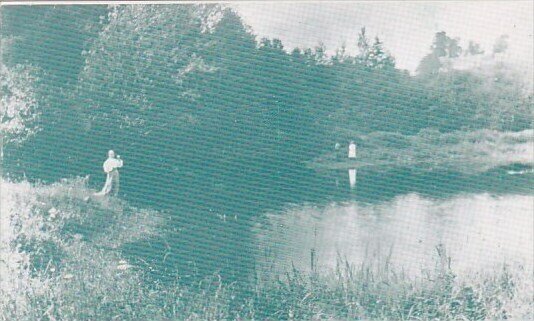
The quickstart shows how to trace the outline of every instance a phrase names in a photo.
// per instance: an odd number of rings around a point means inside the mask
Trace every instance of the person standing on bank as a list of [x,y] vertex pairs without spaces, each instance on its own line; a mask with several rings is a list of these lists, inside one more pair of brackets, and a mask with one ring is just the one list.
[[104,162],[103,167],[104,172],[107,174],[106,181],[104,186],[100,192],[96,193],[96,195],[112,195],[116,196],[119,191],[119,184],[120,186],[118,168],[121,168],[123,165],[123,161],[118,154],[115,158],[115,153],[112,149],[108,153],[108,159]]
[[356,143],[355,145],[354,141],[351,141],[349,145],[348,154],[348,158],[351,159],[355,159],[356,157]]

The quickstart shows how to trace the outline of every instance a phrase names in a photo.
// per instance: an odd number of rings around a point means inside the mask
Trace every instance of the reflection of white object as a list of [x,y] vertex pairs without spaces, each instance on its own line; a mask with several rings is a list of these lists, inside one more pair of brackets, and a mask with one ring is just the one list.
[[348,157],[351,158],[356,158],[356,145],[354,143],[350,143],[349,148]]
[[349,179],[350,187],[353,188],[355,187],[356,183],[356,176],[357,172],[356,169],[349,169]]
[[528,170],[514,171],[512,170],[506,172],[510,175],[520,175],[530,173],[534,173],[534,169],[530,169],[532,170]]

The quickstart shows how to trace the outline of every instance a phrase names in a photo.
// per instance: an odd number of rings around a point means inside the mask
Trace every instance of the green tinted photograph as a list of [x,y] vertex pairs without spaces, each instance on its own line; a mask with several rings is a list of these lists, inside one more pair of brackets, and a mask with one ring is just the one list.
[[533,93],[534,4],[530,1],[327,1],[123,2],[36,2],[0,3],[0,321],[240,321],[517,320],[534,320],[534,122]]

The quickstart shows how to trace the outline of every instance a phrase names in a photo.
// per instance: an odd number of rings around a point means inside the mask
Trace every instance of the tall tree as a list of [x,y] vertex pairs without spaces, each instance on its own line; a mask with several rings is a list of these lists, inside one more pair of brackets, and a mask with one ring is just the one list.
[[447,52],[448,44],[450,39],[446,34],[446,32],[442,31],[436,33],[434,39],[433,43],[431,47],[432,53],[433,54],[437,57],[445,57],[447,56]]
[[358,35],[358,39],[357,44],[359,51],[357,58],[357,61],[362,64],[366,64],[369,56],[369,52],[370,48],[369,40],[366,34],[366,28],[362,27],[359,34]]
[[367,65],[372,68],[383,69],[381,68],[394,67],[395,65],[395,61],[393,57],[383,48],[383,44],[378,37],[375,37],[375,40],[369,51],[369,55]]
[[460,56],[463,50],[459,44],[459,38],[451,38],[447,35],[445,31],[441,31],[436,33],[434,37],[433,43],[431,47],[431,52],[426,56],[422,59],[416,71],[420,74],[424,74],[428,75],[437,74],[442,66],[442,59],[447,58],[456,58]]

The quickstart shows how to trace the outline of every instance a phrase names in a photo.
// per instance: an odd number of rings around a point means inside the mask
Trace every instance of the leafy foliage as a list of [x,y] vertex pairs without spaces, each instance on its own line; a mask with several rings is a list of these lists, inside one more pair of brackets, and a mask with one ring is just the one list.
[[[144,172],[134,166],[157,167],[171,176],[178,175],[178,168],[191,163],[219,168],[232,164],[232,172],[242,164],[248,164],[243,173],[260,173],[272,177],[280,163],[288,166],[297,165],[331,149],[335,142],[343,142],[374,131],[397,132],[410,135],[427,128],[445,132],[470,129],[521,130],[531,128],[529,108],[533,97],[504,63],[489,70],[455,70],[453,62],[463,57],[458,38],[451,38],[444,32],[438,32],[431,47],[431,53],[422,60],[417,78],[395,67],[394,58],[388,53],[380,39],[370,40],[364,27],[357,38],[358,54],[350,57],[342,47],[335,56],[328,56],[324,47],[296,49],[288,53],[279,39],[263,39],[258,41],[236,13],[222,6],[207,5],[189,6],[114,6],[89,10],[77,6],[59,10],[45,9],[44,19],[55,21],[66,15],[74,16],[73,31],[64,35],[72,39],[73,46],[62,47],[73,57],[59,65],[49,64],[50,46],[31,51],[27,45],[38,40],[38,34],[17,27],[7,14],[5,34],[14,37],[14,44],[4,60],[11,65],[26,62],[29,57],[35,57],[33,62],[48,79],[35,85],[35,95],[47,98],[47,107],[31,113],[31,118],[41,112],[43,133],[26,145],[28,153],[13,148],[13,159],[26,168],[25,161],[50,158],[45,142],[62,140],[49,162],[66,159],[66,166],[57,172],[57,178],[79,171],[94,171],[104,151],[112,147],[127,155],[135,173]],[[471,56],[481,56],[482,49],[474,42],[466,51]],[[169,179],[168,185],[162,186],[162,195],[172,190],[173,179]],[[65,78],[59,72],[67,67],[74,71]],[[41,20],[30,22],[45,28],[46,24]],[[137,180],[146,181],[153,178],[144,170],[146,176]]]
[[20,143],[38,131],[36,121],[40,113],[38,102],[37,98],[33,90],[36,79],[34,68],[17,65],[10,68],[1,62],[0,67],[0,133],[4,139],[4,144],[8,144],[12,142]]

